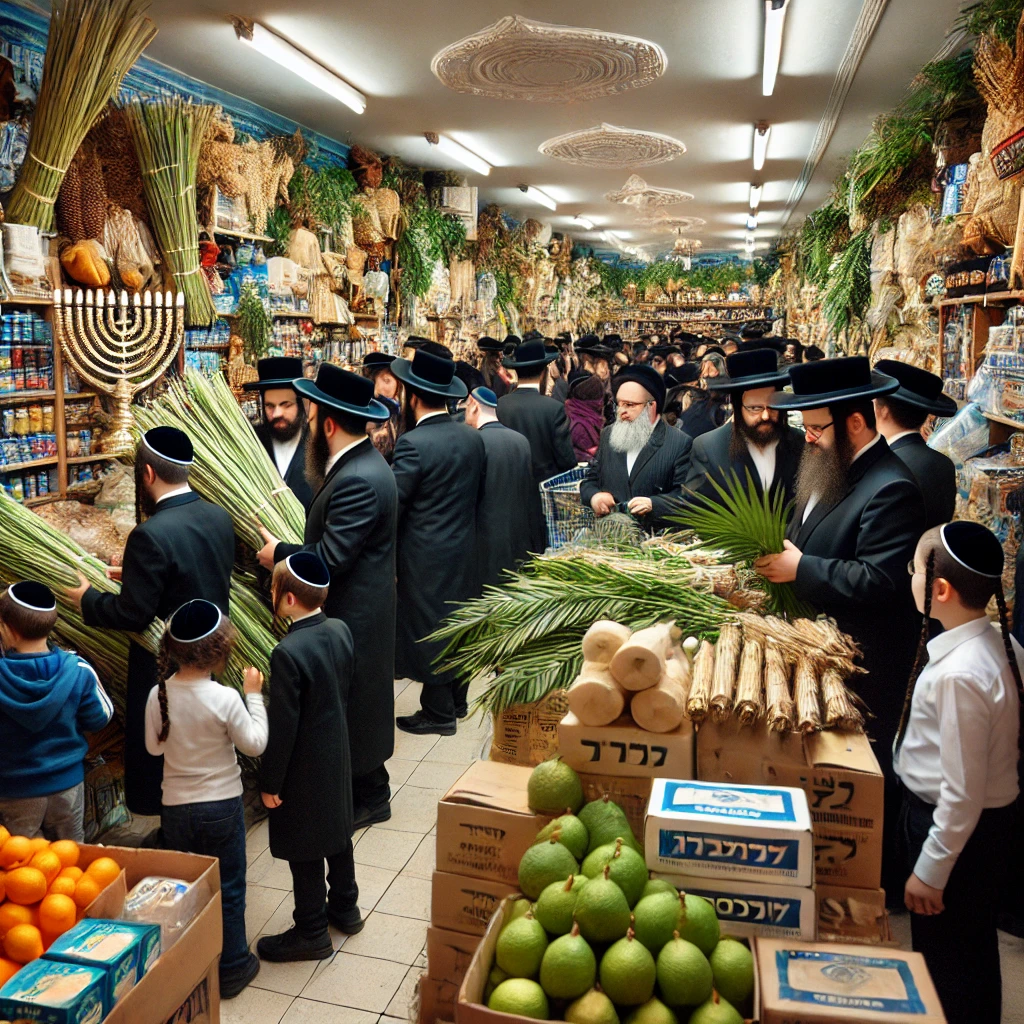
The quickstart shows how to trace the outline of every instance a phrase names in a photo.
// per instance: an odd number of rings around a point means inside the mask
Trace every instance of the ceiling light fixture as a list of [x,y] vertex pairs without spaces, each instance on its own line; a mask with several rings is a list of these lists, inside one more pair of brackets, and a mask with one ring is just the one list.
[[424,136],[429,144],[437,146],[440,152],[482,175],[489,175],[491,168],[490,164],[468,149],[450,138],[433,132],[425,132]]
[[574,219],[574,223],[586,230],[593,230],[595,225],[592,221],[582,215],[577,215]]
[[760,203],[763,189],[763,185],[759,184],[750,184],[749,203],[751,211],[757,211]]
[[232,17],[237,38],[262,54],[344,104],[358,114],[364,113],[366,106],[366,97],[334,73],[301,51],[291,43],[260,24],[246,18]]
[[780,64],[784,26],[789,0],[765,0],[764,54],[763,59],[763,95],[767,97],[773,94]]
[[756,229],[758,224],[758,218],[756,214],[751,214],[747,216],[746,223],[746,227],[748,231],[752,231]]
[[525,194],[528,199],[553,211],[557,210],[557,205],[556,201],[546,194],[533,186],[524,185],[519,185],[519,190]]
[[753,149],[753,166],[755,171],[760,171],[764,166],[766,159],[768,143],[771,133],[771,127],[767,122],[761,121],[756,124],[754,128]]
[[754,252],[756,242],[753,234],[748,234],[745,238],[744,243],[744,247],[747,252]]

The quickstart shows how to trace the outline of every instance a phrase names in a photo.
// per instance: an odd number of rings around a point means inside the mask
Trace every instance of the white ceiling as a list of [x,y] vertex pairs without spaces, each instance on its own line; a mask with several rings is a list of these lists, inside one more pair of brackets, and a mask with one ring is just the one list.
[[[899,102],[916,71],[938,52],[963,0],[790,0],[779,80],[772,98],[761,96],[762,1],[752,0],[523,0],[515,7],[493,0],[472,3],[392,0],[327,5],[323,0],[153,0],[152,13],[160,32],[146,54],[177,69],[260,104],[341,141],[359,143],[423,166],[452,166],[422,139],[424,130],[448,134],[495,165],[489,177],[467,173],[485,201],[496,201],[520,214],[550,221],[556,231],[571,229],[571,217],[580,212],[599,225],[594,233],[572,231],[579,240],[599,245],[598,231],[609,228],[634,245],[651,241],[626,208],[605,202],[603,193],[621,186],[630,172],[583,169],[542,156],[536,147],[551,136],[606,123],[661,132],[684,141],[689,152],[670,163],[638,171],[650,184],[687,190],[697,198],[671,211],[706,218],[708,225],[697,233],[705,250],[738,248],[742,242],[752,170],[751,154],[753,123],[763,118],[774,125],[765,170],[756,176],[766,182],[757,237],[760,245],[778,234],[794,182],[799,177],[863,6],[886,8],[851,89],[831,142],[789,224],[793,225],[823,201],[847,154],[864,140],[874,116]],[[661,44],[668,56],[667,74],[647,88],[579,104],[525,104],[452,93],[430,73],[430,59],[441,47],[511,15],[638,36]],[[236,41],[229,14],[250,17],[279,32],[367,95],[367,110],[361,117]],[[555,215],[524,200],[518,184],[537,185],[560,203]]]

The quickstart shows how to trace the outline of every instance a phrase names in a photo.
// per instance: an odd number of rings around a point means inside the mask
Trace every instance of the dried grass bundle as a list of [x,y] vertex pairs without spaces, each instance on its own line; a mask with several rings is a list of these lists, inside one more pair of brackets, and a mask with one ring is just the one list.
[[861,654],[860,649],[851,637],[841,632],[832,620],[823,618],[815,619],[797,619],[790,622],[774,616],[760,616],[747,613],[738,613],[737,618],[743,628],[744,636],[759,640],[766,645],[770,641],[777,644],[790,664],[794,663],[810,649],[815,652],[815,657],[836,668],[844,677],[865,671],[853,662]]
[[848,690],[840,674],[831,666],[822,671],[820,682],[821,700],[824,711],[824,722],[826,727],[855,732],[863,731],[864,719],[851,694]]
[[725,722],[732,714],[732,707],[743,637],[741,627],[731,623],[721,627],[715,655],[714,676],[710,706],[711,715],[716,722]]
[[687,715],[695,723],[701,723],[707,716],[712,690],[715,671],[715,646],[706,640],[701,643],[694,660],[692,682],[687,703]]
[[795,705],[790,692],[789,682],[790,668],[778,644],[768,643],[765,652],[765,690],[768,727],[770,731],[782,734],[789,732],[794,727],[795,713]]
[[765,712],[765,692],[763,682],[764,650],[760,642],[748,639],[743,644],[738,676],[735,701],[733,710],[742,725],[753,725]]
[[805,734],[820,731],[822,726],[819,699],[819,687],[814,662],[806,656],[797,658],[794,679],[794,691],[798,729]]

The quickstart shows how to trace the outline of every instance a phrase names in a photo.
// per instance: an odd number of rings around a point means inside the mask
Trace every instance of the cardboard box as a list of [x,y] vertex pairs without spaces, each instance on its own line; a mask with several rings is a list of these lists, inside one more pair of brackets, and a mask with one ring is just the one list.
[[730,878],[809,887],[814,875],[812,838],[806,798],[802,790],[793,788],[707,783],[683,780],[656,779],[653,783],[645,827],[646,862],[652,870],[708,878]]
[[475,761],[438,804],[436,856],[436,870],[517,885],[519,860],[535,839],[538,832],[551,820],[549,816],[533,814],[527,803],[527,783],[532,769],[486,761]]
[[867,946],[798,943],[773,939],[757,939],[754,943],[761,1002],[760,1024],[842,1024],[877,1021],[891,1024],[944,1024],[945,1020],[938,997],[922,956],[918,953],[879,949]]
[[493,733],[489,757],[491,761],[524,766],[534,766],[554,756],[558,751],[557,725],[568,709],[567,692],[560,690],[552,693],[539,702],[514,705],[493,717]]
[[473,956],[482,938],[478,935],[471,935],[432,926],[427,930],[427,974],[432,979],[460,986]]
[[723,934],[740,937],[769,937],[814,940],[816,936],[817,909],[814,889],[783,885],[774,885],[758,882],[700,878],[668,874],[655,873],[652,877],[664,880],[689,894],[702,896],[714,905]]
[[471,878],[465,875],[434,871],[432,878],[432,890],[431,907],[432,924],[440,929],[476,936],[483,935],[490,919],[502,900],[518,892],[518,886],[490,880]]
[[830,730],[805,736],[794,734],[779,736],[769,732],[764,725],[752,729],[731,721],[720,724],[704,722],[697,733],[697,778],[703,781],[763,785],[782,785],[805,790],[815,838],[816,879],[821,883],[874,889],[880,885],[882,841],[883,777],[867,736]]
[[419,1004],[418,1024],[448,1024],[456,1020],[456,1004],[459,992],[459,986],[444,982],[440,982],[423,975],[420,979],[418,988]]
[[855,942],[865,944],[886,944],[892,940],[885,904],[886,895],[883,889],[863,889],[819,884],[816,888],[817,904],[818,937],[820,941],[834,942]]
[[610,800],[622,807],[636,839],[642,846],[644,841],[644,824],[653,780],[649,778],[634,778],[579,772],[586,802],[601,799],[607,794]]
[[627,713],[610,725],[602,727],[585,726],[572,712],[568,712],[558,725],[558,751],[564,761],[578,771],[586,771],[610,776],[689,779],[695,776],[695,736],[692,723],[687,719],[675,731],[659,734],[642,730]]
[[47,1024],[96,1024],[104,1018],[110,1006],[107,972],[100,968],[82,964],[74,964],[50,961],[41,958],[27,964],[0,988],[0,1015],[4,1022],[24,1022],[41,1021]]

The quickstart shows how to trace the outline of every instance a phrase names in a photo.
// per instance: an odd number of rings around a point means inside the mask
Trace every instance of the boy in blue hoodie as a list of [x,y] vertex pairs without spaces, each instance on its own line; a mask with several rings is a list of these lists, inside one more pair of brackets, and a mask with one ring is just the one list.
[[0,635],[4,650],[0,663],[0,791],[0,821],[13,835],[84,841],[84,760],[89,746],[83,734],[103,728],[110,720],[114,709],[94,670],[77,654],[49,647],[47,639],[57,620],[57,606],[53,593],[41,583],[25,580],[11,586],[0,597]]

